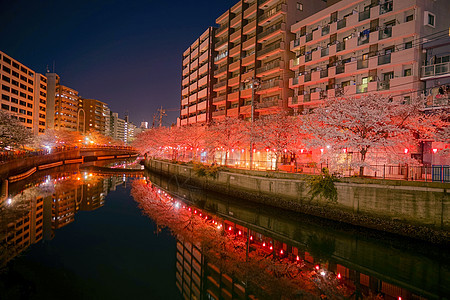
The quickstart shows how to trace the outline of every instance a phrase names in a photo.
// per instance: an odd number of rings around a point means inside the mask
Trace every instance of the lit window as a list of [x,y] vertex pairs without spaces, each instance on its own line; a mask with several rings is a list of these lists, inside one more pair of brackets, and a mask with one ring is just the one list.
[[303,11],[303,4],[299,2],[297,2],[297,10],[302,11]]

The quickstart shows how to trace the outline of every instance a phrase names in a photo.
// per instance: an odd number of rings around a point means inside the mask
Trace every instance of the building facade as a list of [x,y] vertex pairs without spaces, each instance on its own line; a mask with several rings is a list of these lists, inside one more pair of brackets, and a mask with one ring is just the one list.
[[23,125],[31,130],[35,134],[41,133],[45,130],[46,107],[46,96],[47,84],[45,76],[37,73],[6,54],[0,51],[0,74],[1,96],[0,101],[1,109],[12,114],[13,118],[18,119]]
[[79,131],[83,132],[85,125],[80,123],[84,121],[83,114],[79,106],[80,98],[77,91],[64,85],[61,85],[59,76],[54,73],[47,73],[46,75],[49,87],[47,95],[47,105],[48,109],[47,120],[47,128],[58,130]]
[[103,135],[110,136],[110,111],[106,103],[95,99],[90,99],[80,98],[82,108],[84,112],[85,118],[85,132],[91,131],[95,131]]
[[291,29],[296,36],[295,40],[291,42],[291,49],[296,55],[290,62],[290,68],[294,75],[289,85],[294,91],[294,95],[289,100],[289,106],[298,112],[317,106],[326,98],[345,96],[356,96],[366,93],[379,93],[406,100],[422,92],[425,84],[421,80],[421,67],[423,58],[422,45],[424,41],[434,39],[438,33],[449,29],[449,21],[442,15],[442,11],[450,11],[450,2],[442,0],[360,0],[343,0],[295,24]]

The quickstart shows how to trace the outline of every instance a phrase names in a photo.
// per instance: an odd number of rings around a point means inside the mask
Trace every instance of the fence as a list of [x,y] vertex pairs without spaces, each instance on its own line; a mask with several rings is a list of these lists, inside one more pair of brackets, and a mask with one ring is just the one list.
[[[364,176],[372,178],[399,180],[434,182],[450,182],[450,165],[430,165],[426,166],[418,165],[369,165],[364,167]],[[252,170],[278,171],[294,173],[298,173],[316,175],[321,173],[322,168],[327,168],[330,166],[326,163],[304,163],[296,162],[288,164],[276,163],[275,159],[270,160],[252,160]],[[181,156],[181,154],[176,160],[185,162],[192,161],[199,161],[203,163],[220,165],[235,168],[246,169],[250,169],[250,160],[229,158],[225,161],[224,157],[213,161],[205,156],[195,157],[195,155],[189,155]],[[330,170],[336,177],[350,177],[359,175],[360,168],[343,167]],[[167,154],[160,157],[169,160],[175,160],[173,156]]]

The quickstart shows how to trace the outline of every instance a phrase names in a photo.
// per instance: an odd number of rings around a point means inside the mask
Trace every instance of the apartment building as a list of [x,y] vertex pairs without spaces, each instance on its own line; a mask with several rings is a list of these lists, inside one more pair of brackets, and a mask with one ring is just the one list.
[[177,122],[180,127],[188,124],[208,122],[211,118],[212,106],[213,62],[212,57],[214,53],[213,45],[215,28],[209,27],[183,54],[182,85],[182,95],[181,99],[180,116]]
[[290,69],[295,73],[289,84],[290,88],[294,90],[294,95],[289,100],[289,107],[299,112],[317,105],[328,97],[351,96],[367,93],[380,93],[407,100],[423,90],[425,84],[421,80],[421,67],[423,58],[422,44],[435,38],[444,32],[448,35],[449,21],[445,14],[450,11],[450,2],[443,0],[343,0],[315,14],[302,20],[290,28],[296,37],[291,43],[291,50],[296,55],[290,62]]
[[61,85],[60,78],[56,73],[47,73],[46,75],[48,83],[47,104],[47,128],[58,130],[79,131],[84,132],[83,128],[85,127],[83,123],[84,122],[83,113],[79,107],[80,98],[77,91],[64,85]]
[[6,54],[0,51],[0,74],[1,96],[0,101],[1,109],[12,114],[13,118],[17,118],[23,125],[31,130],[35,134],[42,133],[45,128],[46,111],[45,102],[47,85],[45,76],[42,76]]
[[241,0],[216,19],[219,28],[214,30],[210,28],[188,49],[183,53],[183,83],[181,112],[179,126],[229,117],[250,118],[252,97],[255,101],[255,114],[269,114],[288,108],[288,98],[294,94],[289,86],[288,79],[294,75],[289,68],[289,60],[295,56],[289,49],[290,42],[295,36],[288,31],[292,25],[310,15],[326,7],[326,0],[302,2],[295,0]]
[[92,131],[96,131],[103,135],[110,135],[110,111],[106,103],[95,99],[90,99],[80,98],[81,106],[84,112],[85,118],[85,132]]

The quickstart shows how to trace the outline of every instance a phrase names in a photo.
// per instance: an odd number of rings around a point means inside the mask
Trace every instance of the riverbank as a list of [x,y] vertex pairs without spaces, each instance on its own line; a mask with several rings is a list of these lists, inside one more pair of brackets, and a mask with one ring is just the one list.
[[231,169],[219,172],[215,178],[198,176],[192,166],[147,159],[144,164],[151,171],[167,176],[180,183],[187,182],[195,186],[251,201],[345,223],[401,235],[438,244],[450,244],[450,185],[442,183],[428,183],[382,180],[367,180],[359,178],[348,178],[335,183],[338,193],[338,199],[335,204],[323,199],[310,201],[308,184],[306,183],[304,175]]

